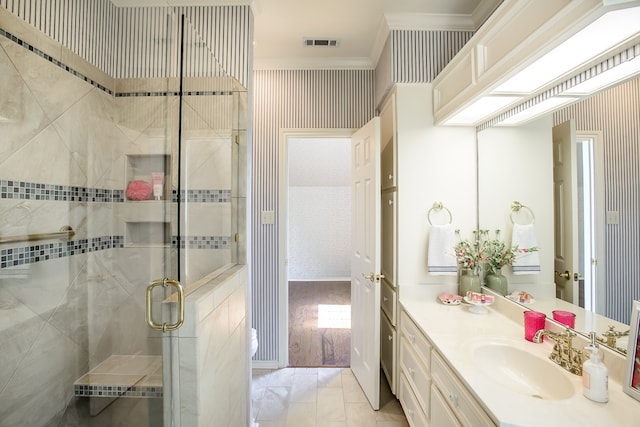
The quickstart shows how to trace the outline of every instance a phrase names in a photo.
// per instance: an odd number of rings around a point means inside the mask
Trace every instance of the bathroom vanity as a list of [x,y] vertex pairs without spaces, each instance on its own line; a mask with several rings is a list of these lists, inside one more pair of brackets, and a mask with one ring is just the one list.
[[[524,308],[504,298],[488,308],[489,314],[472,314],[467,304],[453,306],[441,304],[437,299],[437,286],[433,286],[433,293],[400,300],[400,333],[399,398],[411,426],[577,426],[637,426],[640,419],[640,403],[624,393],[618,368],[620,356],[607,352],[604,363],[611,364],[609,383],[609,403],[592,402],[583,396],[581,377],[568,372],[548,359],[554,344],[549,340],[536,344],[525,340],[521,318]],[[553,322],[547,321],[547,328],[557,328]],[[584,345],[576,340],[578,346]]]

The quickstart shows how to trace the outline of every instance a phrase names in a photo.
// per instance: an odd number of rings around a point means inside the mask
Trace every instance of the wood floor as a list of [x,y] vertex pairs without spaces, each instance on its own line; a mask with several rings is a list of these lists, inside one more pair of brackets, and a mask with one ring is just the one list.
[[289,367],[320,367],[324,366],[339,367],[350,367],[350,282],[319,282],[293,281],[289,284]]

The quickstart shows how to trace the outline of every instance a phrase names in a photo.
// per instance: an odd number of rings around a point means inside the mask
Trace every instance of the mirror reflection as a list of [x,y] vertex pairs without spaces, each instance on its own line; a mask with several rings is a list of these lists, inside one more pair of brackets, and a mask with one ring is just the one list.
[[640,78],[637,77],[544,117],[520,126],[508,127],[492,127],[478,131],[478,208],[480,229],[500,230],[506,242],[511,242],[513,222],[527,222],[526,215],[514,214],[511,207],[515,200],[528,207],[535,216],[535,232],[539,247],[540,271],[534,274],[515,275],[505,268],[510,293],[522,291],[531,295],[535,301],[527,306],[551,316],[554,309],[572,311],[577,314],[575,328],[579,332],[596,331],[601,339],[615,348],[626,348],[632,302],[640,297],[640,269],[638,265],[640,218],[636,213],[640,203],[638,188],[640,181],[640,107],[637,102],[640,97]]

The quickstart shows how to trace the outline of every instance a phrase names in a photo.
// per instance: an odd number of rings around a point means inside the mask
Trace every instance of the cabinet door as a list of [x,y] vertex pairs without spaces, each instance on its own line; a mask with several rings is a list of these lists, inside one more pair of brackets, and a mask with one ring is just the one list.
[[396,354],[397,340],[396,331],[383,311],[381,314],[380,332],[381,350],[381,364],[390,386],[392,393],[396,394],[395,378],[396,376]]
[[435,385],[432,385],[431,396],[431,425],[439,427],[462,427],[449,407],[444,398]]
[[381,155],[381,189],[388,189],[396,187],[396,183],[395,158],[394,153],[395,149],[394,146],[393,141],[389,141],[387,145],[383,149]]
[[393,287],[396,287],[397,282],[396,275],[396,251],[397,245],[396,238],[397,234],[396,215],[396,205],[397,191],[381,193],[381,274],[383,274],[386,282]]
[[395,95],[392,95],[382,108],[380,112],[381,134],[381,188],[384,189],[392,188],[397,186],[396,175],[396,137],[395,108]]
[[386,315],[393,326],[396,327],[397,325],[397,309],[397,293],[395,289],[390,285],[386,279],[383,279],[381,289],[381,307],[383,311]]

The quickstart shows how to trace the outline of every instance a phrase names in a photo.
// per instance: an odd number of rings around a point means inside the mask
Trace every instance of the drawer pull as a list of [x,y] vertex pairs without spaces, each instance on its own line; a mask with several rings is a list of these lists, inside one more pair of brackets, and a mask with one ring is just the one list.
[[388,180],[392,180],[393,179],[393,175],[391,174],[388,175]]
[[457,408],[458,406],[458,397],[455,393],[451,392],[449,394],[449,400],[451,403],[453,407]]
[[388,297],[384,296],[383,299],[384,302],[387,302],[388,301]]
[[388,200],[388,205],[391,205],[389,206],[393,205],[393,200]]
[[408,370],[409,370],[409,373],[411,377],[414,377],[415,371],[414,369],[410,367]]
[[388,335],[388,340],[390,341],[394,340],[393,339],[392,335]]

